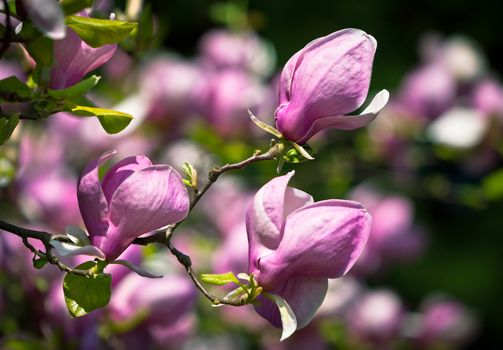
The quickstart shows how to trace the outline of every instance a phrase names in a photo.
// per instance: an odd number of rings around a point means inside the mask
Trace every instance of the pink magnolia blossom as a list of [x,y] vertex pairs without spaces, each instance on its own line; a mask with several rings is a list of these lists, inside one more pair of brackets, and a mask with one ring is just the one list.
[[361,114],[356,116],[344,115],[358,109],[366,99],[369,88],[373,60],[377,44],[373,37],[358,29],[344,29],[313,41],[293,56],[286,64],[281,75],[279,94],[279,105],[275,113],[277,127],[286,139],[302,144],[306,142],[315,134],[324,129],[331,127],[346,130],[350,130],[364,126],[374,120],[377,114],[387,102],[389,94],[386,90],[381,91]]
[[98,173],[100,166],[116,153],[108,152],[87,165],[79,181],[78,188],[78,200],[81,213],[90,237],[91,243],[103,251],[108,261],[118,257],[136,237],[167,225],[178,222],[184,219],[188,213],[189,207],[189,200],[188,193],[178,173],[168,165],[153,165],[146,156],[135,156],[126,158],[111,167],[100,182]]
[[199,48],[201,55],[202,64],[213,69],[226,69],[230,68],[242,70],[263,76],[267,76],[271,71],[274,65],[274,52],[268,45],[252,32],[248,32],[238,33],[220,29],[210,31],[203,36],[200,41]]
[[472,93],[472,104],[475,109],[481,112],[486,116],[499,115],[497,116],[503,117],[503,86],[498,82],[494,80],[490,79],[486,79],[477,84]]
[[424,346],[445,345],[449,347],[459,347],[463,344],[466,344],[473,336],[476,330],[476,323],[474,318],[466,307],[460,303],[454,300],[442,298],[428,299],[422,306],[422,312],[418,339]]
[[175,346],[184,341],[194,328],[194,320],[191,314],[197,300],[197,293],[190,281],[186,278],[173,275],[158,279],[146,279],[134,273],[130,273],[120,282],[113,294],[109,306],[110,316],[114,321],[125,322],[134,318],[139,313],[146,313],[145,317],[140,324],[127,334],[128,339],[143,339],[148,342],[154,341],[163,346]]
[[454,76],[441,64],[434,63],[422,67],[414,71],[406,77],[399,93],[399,101],[403,108],[417,116],[431,119],[436,117],[453,105],[456,93],[456,84]]
[[400,329],[404,316],[404,309],[401,301],[397,295],[390,290],[382,290],[370,291],[362,296],[360,300],[355,303],[353,308],[348,311],[347,317],[348,327],[351,333],[359,339],[375,344],[376,348],[387,348],[385,344],[389,344],[399,336]]
[[86,43],[71,29],[67,27],[67,32],[65,38],[54,42],[54,57],[55,61],[51,69],[51,74],[49,87],[53,89],[62,89],[73,85],[77,83],[88,73],[96,69],[108,61],[114,54],[118,45],[106,45],[96,48],[91,47]]
[[[366,243],[371,225],[371,217],[363,206],[357,202],[342,200],[326,200],[315,203],[310,195],[295,188],[286,187],[294,172],[270,181],[257,192],[247,214],[247,229],[249,245],[249,273],[253,275],[265,292],[278,295],[287,301],[296,316],[298,328],[302,328],[310,322],[323,300],[327,291],[328,279],[342,276],[348,272],[360,255]],[[255,306],[257,312],[277,327],[281,326],[280,315],[276,306],[265,297],[259,296],[261,304]]]

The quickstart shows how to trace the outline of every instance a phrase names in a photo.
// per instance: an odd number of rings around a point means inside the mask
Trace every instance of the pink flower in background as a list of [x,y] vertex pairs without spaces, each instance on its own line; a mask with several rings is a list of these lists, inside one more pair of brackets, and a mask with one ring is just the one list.
[[376,349],[387,348],[386,345],[398,338],[404,315],[404,310],[401,302],[398,296],[393,292],[389,290],[375,290],[367,293],[361,297],[347,313],[347,319],[348,327],[352,334],[359,339],[372,343],[376,346]]
[[78,188],[78,203],[92,244],[101,249],[109,261],[118,257],[136,237],[167,225],[178,222],[184,219],[188,213],[189,207],[189,199],[187,190],[182,182],[180,175],[168,165],[153,165],[146,156],[135,156],[126,158],[111,167],[101,182],[98,174],[100,166],[116,153],[108,152],[92,162],[86,167],[79,181]]
[[426,301],[422,306],[422,311],[419,332],[417,335],[419,341],[425,346],[438,346],[443,345],[449,348],[454,347],[459,347],[464,344],[472,338],[476,330],[476,321],[464,305],[454,300],[442,298],[443,299],[435,298]]
[[477,110],[485,115],[489,117],[493,115],[496,115],[503,118],[503,86],[498,82],[494,80],[490,79],[485,79],[477,84],[472,93],[472,106]]
[[198,111],[219,134],[224,136],[235,135],[245,136],[249,135],[253,125],[249,119],[247,109],[253,109],[258,115],[262,115],[262,109],[268,105],[267,103],[270,96],[268,89],[257,79],[240,70],[228,69],[223,71],[213,72],[207,72],[196,89],[194,95],[194,100]]
[[[371,225],[371,217],[362,205],[356,202],[341,200],[326,200],[315,203],[309,194],[294,188],[286,187],[294,172],[275,178],[262,187],[256,194],[247,214],[247,229],[249,245],[249,271],[266,292],[278,295],[286,300],[296,316],[298,328],[302,328],[310,322],[323,300],[327,291],[328,279],[342,276],[348,272],[358,258],[366,243]],[[281,327],[280,315],[276,305],[266,298],[259,296],[261,304],[255,306],[257,312],[277,327]]]
[[408,198],[398,195],[385,195],[373,187],[368,185],[362,185],[354,189],[350,197],[355,200],[364,204],[372,215],[373,221],[372,228],[367,245],[361,257],[356,264],[355,269],[358,273],[371,273],[377,271],[386,264],[399,261],[410,261],[417,257],[423,251],[425,238],[421,229],[414,225],[414,209],[413,204]]
[[201,39],[199,46],[201,54],[201,63],[209,68],[218,70],[231,68],[257,74],[261,76],[267,76],[272,70],[274,66],[274,52],[271,46],[267,44],[253,32],[248,32],[238,33],[220,29],[207,32]]
[[65,39],[54,41],[54,63],[51,69],[51,75],[49,87],[53,89],[62,89],[73,85],[79,82],[88,73],[96,69],[108,61],[114,54],[118,45],[106,45],[98,48],[94,48],[85,43],[72,29],[68,28]]
[[414,113],[416,116],[426,118],[434,118],[443,112],[454,104],[454,100],[457,92],[455,79],[449,71],[441,64],[429,64],[414,71],[406,77],[404,82],[398,94],[399,103],[408,111]]
[[[115,322],[127,322],[140,313],[144,313],[143,321],[129,333],[129,337],[144,339],[148,342],[155,341],[164,347],[168,345],[173,346],[183,342],[191,332],[194,327],[194,320],[191,312],[195,305],[197,298],[197,293],[192,284],[187,278],[173,275],[158,279],[146,279],[134,273],[130,273],[118,284],[109,304],[110,316]],[[144,342],[143,346],[147,346]]]
[[373,60],[377,44],[373,37],[358,29],[344,29],[313,41],[292,57],[286,64],[281,75],[279,94],[279,105],[276,110],[276,126],[286,139],[302,144],[307,142],[312,136],[324,129],[331,127],[346,130],[350,130],[364,126],[374,120],[377,114],[387,102],[390,94],[385,90],[381,91],[361,114],[356,116],[344,115],[359,108],[365,100],[369,89]]
[[166,56],[162,56],[154,59],[147,63],[143,69],[141,74],[140,87],[140,94],[147,104],[147,113],[148,117],[154,120],[159,121],[169,122],[170,126],[176,127],[193,112],[191,100],[194,88],[201,78],[201,71],[197,66],[189,62],[184,61],[178,58]]

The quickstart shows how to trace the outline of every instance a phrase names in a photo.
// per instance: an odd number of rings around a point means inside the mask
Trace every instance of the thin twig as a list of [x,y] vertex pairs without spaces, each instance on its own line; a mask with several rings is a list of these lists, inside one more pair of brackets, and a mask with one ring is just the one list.
[[[44,231],[39,231],[23,228],[4,221],[0,219],[0,229],[14,234],[22,238],[24,245],[37,256],[40,258],[45,259],[50,263],[58,267],[61,271],[77,275],[89,277],[93,275],[90,271],[85,270],[75,269],[61,262],[58,257],[52,254],[52,247],[50,244],[51,240],[55,237],[59,238],[61,236],[56,236]],[[36,239],[43,243],[46,251],[44,252],[38,250],[30,244],[28,240],[29,238]]]
[[[221,299],[210,293],[201,283],[197,278],[197,274],[193,271],[190,257],[176,249],[173,245],[171,239],[175,230],[184,220],[175,224],[168,226],[166,230],[147,237],[137,239],[132,243],[139,244],[146,244],[155,242],[164,244],[183,266],[196,287],[207,299],[211,301],[213,305],[218,305],[222,304],[236,306],[241,306],[247,303],[243,300],[236,301]],[[193,198],[190,203],[189,213],[209,189],[218,179],[224,173],[228,171],[241,169],[251,164],[261,161],[274,159],[278,157],[282,154],[283,149],[281,144],[275,144],[266,152],[261,154],[256,152],[248,158],[238,163],[226,164],[222,166],[216,166],[211,169],[208,174],[208,180],[204,186],[200,189],[196,190]]]
[[[65,236],[53,235],[47,232],[28,229],[17,226],[4,221],[0,219],[0,229],[14,234],[22,238],[24,245],[40,258],[45,258],[50,263],[57,266],[60,270],[65,272],[83,276],[92,276],[92,272],[85,270],[73,269],[60,261],[57,257],[52,254],[51,240],[56,240],[69,243],[69,239]],[[192,263],[190,257],[177,249],[173,245],[171,239],[175,230],[183,221],[170,225],[164,230],[159,231],[152,235],[135,239],[132,244],[143,245],[147,245],[153,243],[159,243],[167,247],[170,251],[184,267],[189,276],[198,290],[209,300],[215,305],[225,304],[235,306],[241,306],[247,303],[243,300],[234,301],[230,300],[220,299],[212,294],[201,284],[192,268]],[[211,169],[208,174],[208,180],[202,188],[194,191],[194,195],[190,203],[189,214],[201,198],[223,173],[233,170],[241,169],[251,164],[261,161],[274,159],[280,156],[283,150],[281,144],[274,144],[266,153],[255,153],[250,157],[240,162],[221,166],[216,166]],[[42,242],[47,252],[43,252],[36,249],[29,243],[28,238],[36,239]]]

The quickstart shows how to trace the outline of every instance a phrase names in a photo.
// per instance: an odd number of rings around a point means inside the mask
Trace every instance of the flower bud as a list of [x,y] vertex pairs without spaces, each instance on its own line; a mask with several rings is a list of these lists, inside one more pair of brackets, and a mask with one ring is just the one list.
[[390,94],[385,90],[381,91],[361,114],[357,116],[349,116],[344,114],[354,111],[362,105],[367,95],[369,87],[373,60],[377,43],[373,37],[358,29],[344,29],[313,41],[292,57],[287,63],[282,71],[279,92],[279,105],[275,112],[277,129],[281,132],[286,139],[302,144],[307,142],[313,135],[322,130],[331,127],[348,130],[358,128],[366,125],[372,121],[387,102]]
[[98,175],[99,167],[116,152],[108,152],[89,164],[84,171],[78,185],[78,200],[81,213],[90,237],[91,243],[103,251],[108,261],[113,260],[119,256],[136,237],[170,224],[178,222],[184,219],[188,213],[189,207],[189,196],[180,176],[174,169],[167,165],[152,165],[151,161],[145,156],[136,156],[125,158],[109,169],[101,182]]

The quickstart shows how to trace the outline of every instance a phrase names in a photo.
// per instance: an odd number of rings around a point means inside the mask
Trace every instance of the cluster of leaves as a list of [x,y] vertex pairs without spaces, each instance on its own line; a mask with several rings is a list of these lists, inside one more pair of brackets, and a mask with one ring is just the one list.
[[[0,102],[18,103],[25,102],[31,105],[30,113],[18,113],[8,114],[0,108],[0,145],[10,138],[20,119],[44,119],[57,112],[69,112],[77,116],[86,117],[93,116],[98,118],[105,131],[110,134],[115,134],[123,130],[131,121],[133,117],[129,114],[118,111],[97,107],[84,96],[99,83],[100,77],[92,76],[74,85],[64,89],[53,90],[47,87],[51,68],[54,64],[54,41],[51,37],[55,25],[62,21],[63,25],[71,29],[88,45],[94,48],[126,41],[132,37],[148,39],[148,31],[153,29],[147,24],[152,22],[142,18],[142,31],[137,30],[139,25],[135,22],[79,16],[74,14],[92,5],[92,1],[84,1],[66,0],[59,4],[51,0],[47,6],[61,6],[61,8],[51,11],[53,18],[40,21],[38,11],[47,11],[41,6],[28,10],[28,17],[15,28],[16,34],[11,33],[10,37],[4,35],[4,38],[23,43],[23,46],[36,63],[31,75],[26,84],[14,76],[0,80]],[[19,8],[12,7],[11,12],[15,17],[23,18]],[[14,28],[1,28],[6,32]]]

